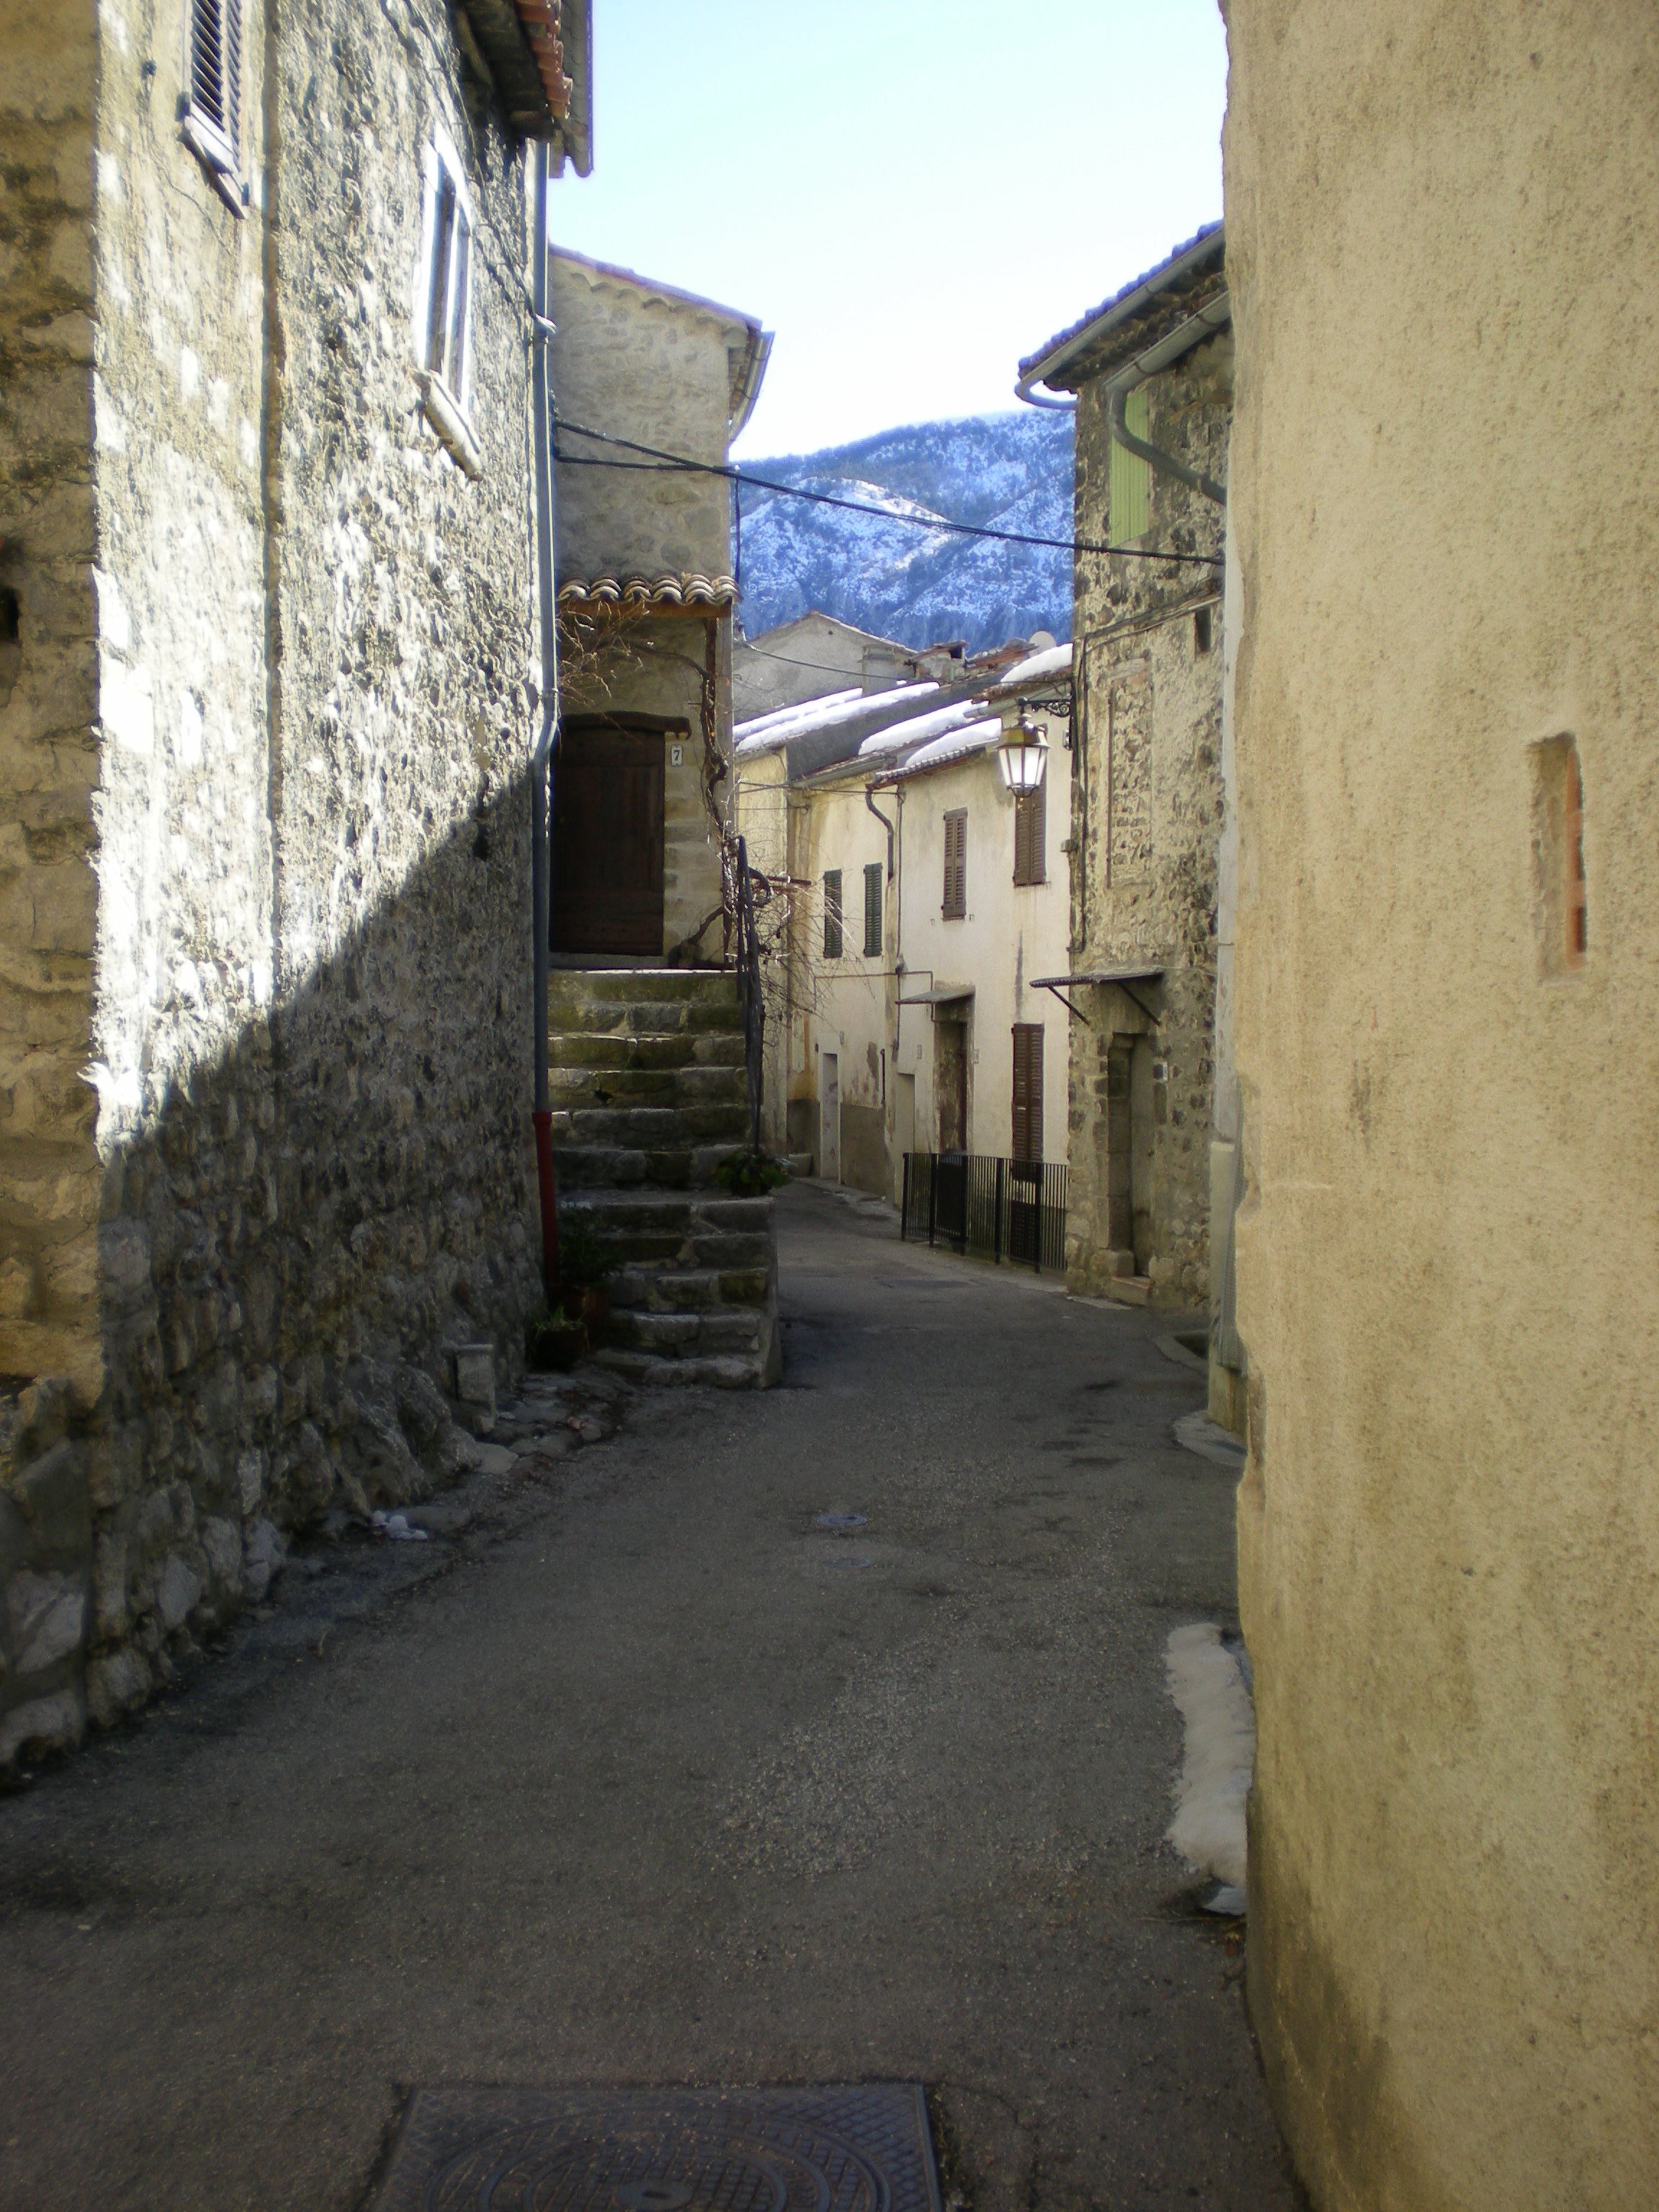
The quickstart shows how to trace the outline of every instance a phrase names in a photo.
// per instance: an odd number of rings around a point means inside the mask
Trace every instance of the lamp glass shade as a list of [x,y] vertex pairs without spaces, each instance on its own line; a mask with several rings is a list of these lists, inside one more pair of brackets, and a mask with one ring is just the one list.
[[1048,745],[1042,727],[1027,710],[1022,710],[1016,724],[1005,732],[998,750],[1006,788],[1018,796],[1035,792],[1042,782]]

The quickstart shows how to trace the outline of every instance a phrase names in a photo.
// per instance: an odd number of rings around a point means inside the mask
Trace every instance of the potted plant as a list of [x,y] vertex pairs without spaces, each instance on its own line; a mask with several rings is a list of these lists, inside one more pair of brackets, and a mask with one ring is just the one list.
[[744,1147],[731,1154],[714,1169],[717,1182],[733,1197],[745,1198],[763,1196],[787,1183],[790,1180],[788,1167],[761,1149]]
[[559,1224],[559,1302],[566,1313],[580,1319],[592,1342],[602,1342],[609,1315],[609,1298],[605,1282],[611,1271],[610,1258],[604,1239],[586,1213],[562,1212]]
[[563,1372],[574,1365],[589,1350],[589,1337],[585,1320],[580,1312],[571,1313],[562,1302],[550,1307],[543,1306],[532,1315],[526,1325],[526,1362],[533,1372]]

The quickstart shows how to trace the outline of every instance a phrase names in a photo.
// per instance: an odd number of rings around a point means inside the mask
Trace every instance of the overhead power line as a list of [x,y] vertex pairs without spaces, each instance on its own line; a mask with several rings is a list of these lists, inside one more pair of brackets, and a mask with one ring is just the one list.
[[877,504],[811,490],[749,473],[735,465],[711,464],[571,423],[556,416],[556,431],[649,457],[647,460],[632,462],[592,455],[574,455],[556,448],[556,458],[563,464],[646,471],[694,472],[719,477],[736,484],[842,510],[866,514],[924,530],[1040,549],[1103,555],[1185,565],[1218,566],[1223,556],[1160,551],[1022,533],[927,514],[902,514]]

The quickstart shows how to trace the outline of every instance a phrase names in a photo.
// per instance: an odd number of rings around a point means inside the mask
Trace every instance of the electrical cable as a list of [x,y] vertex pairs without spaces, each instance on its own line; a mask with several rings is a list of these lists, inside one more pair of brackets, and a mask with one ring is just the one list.
[[866,514],[926,530],[1029,547],[1191,565],[1217,566],[1223,555],[1184,554],[1037,536],[929,515],[902,514],[875,504],[814,491],[747,473],[735,465],[703,462],[555,418],[556,430],[649,457],[646,461],[612,460],[600,456],[577,456],[556,449],[556,458],[562,464],[653,472],[692,472],[708,475],[816,504]]

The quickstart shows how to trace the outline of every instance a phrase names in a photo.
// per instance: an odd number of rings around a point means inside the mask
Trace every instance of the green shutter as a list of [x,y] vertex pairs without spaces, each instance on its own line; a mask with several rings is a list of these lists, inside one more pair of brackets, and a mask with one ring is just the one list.
[[880,957],[883,951],[883,919],[882,915],[883,870],[880,863],[866,865],[864,870],[864,954],[866,957]]
[[[1112,544],[1127,544],[1144,536],[1151,526],[1151,465],[1112,441],[1110,446],[1108,536]],[[1148,435],[1148,404],[1144,386],[1128,394],[1124,410],[1127,428],[1143,439]]]
[[827,961],[842,957],[842,870],[827,871],[823,876],[823,957]]

